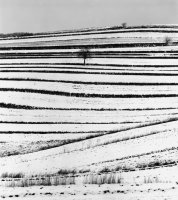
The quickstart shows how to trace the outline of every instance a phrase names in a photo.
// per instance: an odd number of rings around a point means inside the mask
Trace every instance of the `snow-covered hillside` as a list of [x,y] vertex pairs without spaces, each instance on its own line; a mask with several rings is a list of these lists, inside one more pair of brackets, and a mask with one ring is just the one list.
[[[122,27],[90,29],[38,34],[16,38],[11,37],[1,38],[0,43],[0,174],[0,186],[15,185],[22,181],[26,181],[33,177],[46,179],[50,177],[56,180],[56,184],[63,183],[53,177],[67,177],[78,185],[91,183],[98,184],[104,183],[141,184],[144,190],[144,184],[158,183],[165,183],[174,184],[178,183],[178,177],[172,175],[177,171],[178,155],[178,42],[178,26],[166,26],[157,25],[151,26],[120,28]],[[78,53],[81,49],[86,47],[90,49],[91,57],[86,60],[86,65],[83,65],[83,59],[78,57]],[[40,185],[45,183],[32,180],[31,185]],[[7,195],[3,188],[2,196]],[[14,177],[19,179],[14,182]]]

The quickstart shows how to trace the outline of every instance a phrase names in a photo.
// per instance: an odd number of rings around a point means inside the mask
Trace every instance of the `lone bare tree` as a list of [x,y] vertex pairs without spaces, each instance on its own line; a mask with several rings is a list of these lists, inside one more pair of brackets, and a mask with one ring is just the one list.
[[84,59],[84,66],[86,64],[86,60],[87,58],[91,58],[91,53],[89,48],[85,48],[81,49],[78,53],[77,51],[77,56]]
[[169,37],[165,37],[164,42],[166,46],[168,46],[172,44],[172,39]]
[[125,28],[123,29],[127,28],[127,23],[125,22],[121,24],[122,28]]

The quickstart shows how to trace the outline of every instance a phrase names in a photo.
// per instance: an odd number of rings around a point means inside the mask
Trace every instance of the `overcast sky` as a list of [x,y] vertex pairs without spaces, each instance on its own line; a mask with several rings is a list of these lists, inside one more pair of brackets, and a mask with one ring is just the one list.
[[0,0],[0,33],[17,32],[32,32],[55,31],[59,30],[77,28],[110,26],[119,25],[123,22],[127,22],[128,25],[132,25],[153,24],[178,24],[178,0]]

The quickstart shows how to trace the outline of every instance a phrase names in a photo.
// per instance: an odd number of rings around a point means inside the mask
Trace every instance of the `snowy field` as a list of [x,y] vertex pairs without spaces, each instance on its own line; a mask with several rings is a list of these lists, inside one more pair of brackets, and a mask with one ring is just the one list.
[[177,185],[171,184],[147,184],[145,185],[134,186],[128,185],[123,186],[113,185],[107,185],[97,186],[93,185],[73,186],[46,186],[44,187],[38,186],[26,188],[1,188],[0,194],[2,199],[43,199],[52,200],[56,199],[67,200],[65,199],[72,200],[107,200],[105,199],[117,200],[118,197],[124,200],[136,200],[140,199],[144,200],[149,199],[154,199],[161,200],[166,198],[168,200],[177,200],[178,190]]
[[[0,185],[0,199],[52,199],[101,200],[105,199],[142,200],[177,200],[178,194],[178,64],[178,49],[177,45],[178,37],[178,26],[173,25],[167,26],[154,25],[156,26],[132,27],[124,29],[120,27],[91,29],[34,34],[33,36],[24,36],[17,38],[10,37],[0,39]],[[77,57],[77,53],[84,47],[91,49],[91,58],[86,60],[86,65],[83,64],[83,59]],[[166,37],[170,40],[170,44],[166,44]]]

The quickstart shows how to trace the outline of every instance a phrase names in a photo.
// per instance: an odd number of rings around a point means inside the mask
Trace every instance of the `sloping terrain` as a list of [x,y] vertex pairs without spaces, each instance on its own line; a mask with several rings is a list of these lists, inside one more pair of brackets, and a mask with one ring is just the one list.
[[[174,184],[178,183],[178,177],[174,175],[178,169],[178,59],[178,26],[165,26],[155,25],[153,26],[133,27],[123,28],[119,27],[78,30],[50,33],[42,33],[30,35],[22,35],[17,37],[9,36],[3,36],[0,40],[0,163],[1,186],[6,182],[4,178],[13,178],[12,174],[21,174],[28,178],[33,176],[44,177],[60,175],[67,176],[73,175],[78,183],[95,183],[100,184],[106,174],[111,183],[119,183],[120,178],[115,179],[115,174],[122,176],[122,183],[128,184],[163,183],[170,182]],[[91,58],[86,61],[87,65],[83,65],[83,59],[76,56],[83,46],[89,48],[91,53]]]

